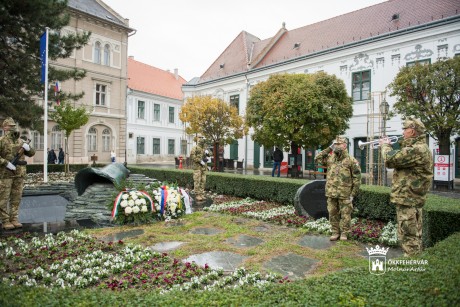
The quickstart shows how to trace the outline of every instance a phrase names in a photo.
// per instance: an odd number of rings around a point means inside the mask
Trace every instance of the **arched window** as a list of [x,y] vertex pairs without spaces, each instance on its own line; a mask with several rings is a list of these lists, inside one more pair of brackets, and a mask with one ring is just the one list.
[[104,62],[103,61],[104,65],[109,66],[110,66],[110,47],[107,43],[104,48],[104,60],[103,58]]
[[63,138],[63,134],[59,125],[55,125],[52,129],[51,134],[51,149],[55,149],[56,150],[62,147],[63,146],[62,142]]
[[87,137],[88,145],[88,151],[97,151],[97,130],[93,127],[89,129]]
[[107,128],[103,130],[102,135],[103,151],[110,151],[111,149],[111,133],[109,129]]
[[101,44],[100,42],[96,42],[94,46],[94,63],[99,64],[101,64]]

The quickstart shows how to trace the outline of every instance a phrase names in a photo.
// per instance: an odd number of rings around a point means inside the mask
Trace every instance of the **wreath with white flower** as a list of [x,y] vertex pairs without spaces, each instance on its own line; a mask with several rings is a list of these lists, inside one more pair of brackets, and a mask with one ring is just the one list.
[[142,224],[154,221],[154,214],[156,210],[152,198],[146,192],[133,189],[125,189],[118,194],[113,204],[112,213],[112,217],[113,221],[119,224],[129,224],[127,223]]

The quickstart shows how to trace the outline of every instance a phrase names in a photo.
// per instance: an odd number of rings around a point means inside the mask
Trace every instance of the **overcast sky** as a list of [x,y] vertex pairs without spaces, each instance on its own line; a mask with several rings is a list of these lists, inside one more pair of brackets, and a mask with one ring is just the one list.
[[155,0],[102,0],[123,17],[130,19],[130,26],[138,31],[129,38],[128,55],[133,56],[137,60],[164,70],[178,68],[180,76],[189,81],[194,77],[200,77],[242,30],[246,31],[262,40],[274,36],[285,21],[287,30],[299,28],[320,21],[386,1],[380,0],[273,0]]

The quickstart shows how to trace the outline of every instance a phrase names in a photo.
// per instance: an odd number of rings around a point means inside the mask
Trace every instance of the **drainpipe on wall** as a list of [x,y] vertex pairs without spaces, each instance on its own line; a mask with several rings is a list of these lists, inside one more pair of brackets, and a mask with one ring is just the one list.
[[[247,171],[247,165],[248,157],[247,159],[248,147],[248,135],[246,135],[245,138],[245,152],[244,157],[245,155],[244,162],[244,170]],[[249,82],[246,74],[245,73],[246,85],[246,110],[247,108],[249,92]]]

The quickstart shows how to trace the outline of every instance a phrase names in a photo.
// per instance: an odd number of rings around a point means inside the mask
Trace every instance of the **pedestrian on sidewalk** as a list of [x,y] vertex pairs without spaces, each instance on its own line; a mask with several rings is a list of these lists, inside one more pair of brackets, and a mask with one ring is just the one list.
[[390,197],[390,202],[395,204],[396,208],[398,229],[398,238],[406,256],[412,256],[417,254],[422,251],[422,210],[426,200],[426,195],[430,187],[433,174],[433,162],[431,153],[426,143],[425,130],[425,125],[418,119],[410,118],[403,121],[403,137],[400,150],[393,150],[389,138],[382,138],[380,142],[382,153],[382,157],[386,167],[394,169],[392,183],[392,189]]
[[[19,137],[19,132],[13,119],[9,117],[4,120],[3,124],[4,136],[0,138],[0,216],[2,223],[2,228],[6,230],[11,230],[15,228],[21,228],[22,224],[18,221],[19,207],[21,202],[24,183],[26,176],[26,163],[24,155],[30,157],[34,156],[35,151],[28,143],[26,138]],[[11,163],[17,155],[18,160],[15,164]]]
[[353,157],[349,155],[347,149],[348,141],[346,138],[337,136],[333,143],[327,148],[319,153],[315,158],[315,163],[323,165],[327,168],[326,194],[327,200],[327,206],[332,234],[330,238],[331,241],[342,240],[347,240],[351,229],[351,215],[353,208],[352,202],[354,197],[358,194],[361,181],[361,170],[358,161]]
[[60,146],[58,156],[58,163],[60,164],[64,164],[64,161],[65,155],[63,150]]
[[277,145],[275,148],[275,150],[273,153],[273,163],[272,176],[273,178],[276,170],[277,170],[277,177],[280,177],[281,163],[283,161],[284,157],[283,153],[279,148]]

